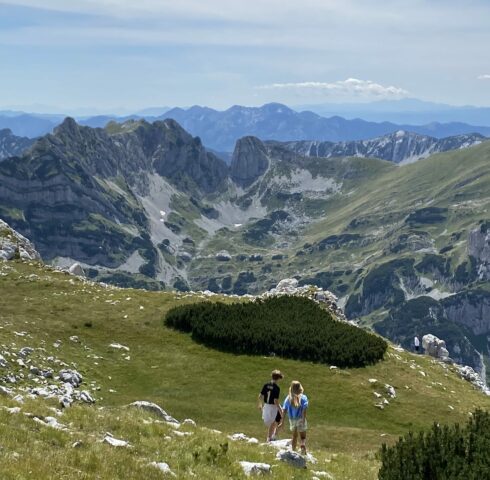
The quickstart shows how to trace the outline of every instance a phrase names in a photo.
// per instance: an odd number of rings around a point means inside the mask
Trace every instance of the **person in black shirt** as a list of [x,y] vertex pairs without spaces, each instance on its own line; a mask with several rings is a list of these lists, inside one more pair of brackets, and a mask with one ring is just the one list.
[[282,409],[279,402],[280,392],[280,386],[276,383],[284,377],[278,369],[271,372],[271,381],[265,384],[264,385],[258,397],[259,402],[258,407],[262,412],[262,418],[265,424],[268,428],[267,439],[268,442],[275,439],[278,425],[281,421],[282,417]]

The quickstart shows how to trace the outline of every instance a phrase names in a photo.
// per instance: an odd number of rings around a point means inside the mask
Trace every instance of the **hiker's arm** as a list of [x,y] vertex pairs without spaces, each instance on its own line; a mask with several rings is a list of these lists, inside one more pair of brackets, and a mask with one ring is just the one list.
[[258,401],[257,406],[258,409],[262,409],[264,404],[265,399],[262,393],[259,393],[257,401]]

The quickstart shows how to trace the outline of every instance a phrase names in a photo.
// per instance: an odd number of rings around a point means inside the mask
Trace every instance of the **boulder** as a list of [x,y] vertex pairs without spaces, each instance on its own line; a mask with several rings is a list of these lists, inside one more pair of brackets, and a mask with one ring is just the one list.
[[240,461],[239,463],[241,466],[245,475],[248,476],[259,474],[259,475],[271,473],[271,467],[269,464],[244,461]]
[[130,446],[129,442],[120,439],[114,438],[111,434],[107,433],[102,441],[103,442],[115,447],[130,447]]
[[180,424],[176,419],[172,417],[164,411],[161,407],[154,403],[146,401],[135,401],[128,406],[142,409],[154,414],[164,419],[167,423]]
[[306,468],[306,464],[307,462],[305,457],[298,453],[294,451],[288,450],[282,450],[277,453],[276,458],[281,461],[285,462],[292,466],[299,468]]
[[449,353],[446,347],[446,342],[431,334],[423,335],[422,342],[422,346],[426,355],[429,355],[436,358],[445,359],[449,358]]
[[72,275],[83,277],[85,276],[85,273],[83,269],[79,263],[74,263],[69,267],[68,272]]
[[59,373],[59,377],[62,382],[67,383],[71,385],[76,388],[79,387],[83,380],[83,378],[81,374],[75,370],[61,370]]

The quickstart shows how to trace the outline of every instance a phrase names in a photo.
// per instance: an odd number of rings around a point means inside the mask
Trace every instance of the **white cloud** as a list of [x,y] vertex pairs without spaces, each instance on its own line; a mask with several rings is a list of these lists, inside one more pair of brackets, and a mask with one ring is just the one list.
[[292,92],[296,92],[301,95],[313,94],[329,96],[331,95],[351,97],[397,98],[406,97],[409,92],[402,88],[394,86],[385,86],[369,80],[363,80],[352,78],[345,79],[347,80],[332,82],[317,82],[313,81],[293,83],[277,83],[256,87],[262,90],[286,90]]
[[477,77],[477,79],[482,80],[490,80],[490,74],[482,74]]

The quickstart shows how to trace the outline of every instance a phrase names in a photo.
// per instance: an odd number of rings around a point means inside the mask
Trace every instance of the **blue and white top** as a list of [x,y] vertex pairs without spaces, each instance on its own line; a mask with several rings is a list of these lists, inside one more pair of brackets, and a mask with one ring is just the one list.
[[297,419],[302,417],[303,411],[307,409],[308,405],[308,399],[306,395],[302,394],[300,398],[300,403],[298,407],[294,407],[289,400],[289,396],[285,399],[282,407],[286,412],[290,419]]

